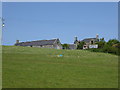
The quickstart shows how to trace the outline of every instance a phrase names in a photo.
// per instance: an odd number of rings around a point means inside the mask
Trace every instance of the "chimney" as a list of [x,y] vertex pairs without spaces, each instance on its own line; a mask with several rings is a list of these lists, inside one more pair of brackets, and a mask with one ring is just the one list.
[[96,39],[99,39],[99,35],[97,33],[96,35]]
[[75,35],[74,40],[75,41],[77,41],[77,37]]
[[77,44],[78,41],[76,35],[74,38],[74,44]]
[[19,40],[16,40],[16,44],[19,43]]

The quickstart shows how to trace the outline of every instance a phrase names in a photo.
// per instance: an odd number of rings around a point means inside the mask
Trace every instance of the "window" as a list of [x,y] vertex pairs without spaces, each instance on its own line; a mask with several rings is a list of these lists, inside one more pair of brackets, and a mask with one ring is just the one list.
[[93,44],[93,41],[91,41],[91,44]]

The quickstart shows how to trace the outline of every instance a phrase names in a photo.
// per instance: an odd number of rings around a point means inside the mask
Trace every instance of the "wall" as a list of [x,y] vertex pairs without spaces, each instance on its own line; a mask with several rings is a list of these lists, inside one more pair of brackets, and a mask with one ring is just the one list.
[[45,45],[41,46],[31,46],[33,47],[44,48],[54,48],[53,45]]

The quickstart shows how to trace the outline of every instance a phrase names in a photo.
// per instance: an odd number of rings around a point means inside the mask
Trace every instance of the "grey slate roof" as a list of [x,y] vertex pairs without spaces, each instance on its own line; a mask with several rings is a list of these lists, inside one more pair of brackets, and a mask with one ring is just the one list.
[[97,39],[95,38],[88,38],[81,40],[85,42],[88,43],[92,40],[97,41]]
[[23,42],[17,43],[14,45],[19,46],[34,46],[47,45],[53,45],[54,43],[57,39],[54,39],[50,40],[40,40],[28,42]]

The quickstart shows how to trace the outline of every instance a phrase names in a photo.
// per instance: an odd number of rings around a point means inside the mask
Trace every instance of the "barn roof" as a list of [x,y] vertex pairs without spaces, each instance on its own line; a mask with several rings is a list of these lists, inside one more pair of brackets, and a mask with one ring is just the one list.
[[53,39],[51,40],[39,40],[35,41],[23,42],[17,43],[14,45],[27,46],[31,46],[32,45],[36,46],[45,45],[53,45],[56,40],[60,40],[58,39]]

